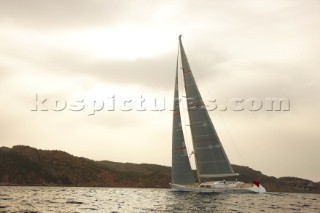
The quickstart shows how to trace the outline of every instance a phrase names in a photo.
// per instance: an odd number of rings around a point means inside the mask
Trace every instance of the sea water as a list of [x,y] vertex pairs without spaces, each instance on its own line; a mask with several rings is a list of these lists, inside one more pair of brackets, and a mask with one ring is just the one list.
[[275,193],[255,194],[203,194],[187,192],[173,192],[168,189],[119,188],[87,187],[33,187],[11,186],[0,186],[0,212],[227,212],[292,212],[320,212],[320,194]]

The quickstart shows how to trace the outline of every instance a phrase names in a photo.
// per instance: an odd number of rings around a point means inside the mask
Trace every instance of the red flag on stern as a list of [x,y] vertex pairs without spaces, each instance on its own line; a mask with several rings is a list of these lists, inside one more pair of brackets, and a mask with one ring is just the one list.
[[254,179],[253,181],[254,182],[252,183],[258,187],[260,186],[260,182],[258,180]]

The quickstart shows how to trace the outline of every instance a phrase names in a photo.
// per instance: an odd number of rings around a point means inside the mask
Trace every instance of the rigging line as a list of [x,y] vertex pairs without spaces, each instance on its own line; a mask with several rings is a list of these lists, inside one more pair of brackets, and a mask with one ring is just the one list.
[[[230,139],[234,148],[238,155],[240,159],[239,160],[246,165],[248,165],[247,162],[243,156],[240,152],[236,145],[227,125],[223,118],[218,109],[218,115],[223,124],[228,136],[229,136]],[[210,96],[208,97],[213,97],[210,92],[210,91],[206,85],[205,83],[207,83],[202,79],[205,79],[199,69],[197,64],[194,59],[193,61],[193,56],[191,52],[188,51],[188,55],[190,56],[191,61],[194,66],[195,69],[191,69],[196,72],[201,81],[203,82],[202,87],[204,87],[205,92]],[[185,46],[184,48],[186,49]]]
[[[196,75],[199,80],[203,82],[204,82],[204,83],[200,84],[197,84],[198,88],[200,85],[201,89],[203,86],[206,93],[207,92],[208,95],[212,95],[209,92],[209,91],[205,83],[205,82],[205,79],[200,71],[201,69],[200,70],[197,64],[193,58],[193,56],[192,52],[188,51],[188,55],[190,58],[192,63],[193,64],[189,66],[191,67],[191,66],[195,68],[196,69],[192,69],[194,75],[195,72],[193,71],[196,71]],[[186,49],[185,46],[184,48]]]
[[219,113],[218,114],[218,115],[221,119],[224,126],[227,132],[227,136],[228,134],[231,140],[232,144],[234,147],[240,159],[241,162],[242,160],[243,165],[248,166],[249,166],[246,160],[241,153],[236,145],[236,144],[230,132],[227,124]]

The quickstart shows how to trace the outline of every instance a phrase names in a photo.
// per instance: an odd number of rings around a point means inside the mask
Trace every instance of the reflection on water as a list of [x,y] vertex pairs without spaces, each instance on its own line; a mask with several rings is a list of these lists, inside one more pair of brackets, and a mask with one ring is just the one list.
[[167,189],[151,189],[129,188],[118,188],[52,187],[40,187],[0,186],[0,212],[101,212],[320,212],[320,196],[315,194],[301,194],[277,193],[255,194],[223,194],[219,195],[209,194],[190,193],[186,192],[182,193],[177,192],[173,192]]

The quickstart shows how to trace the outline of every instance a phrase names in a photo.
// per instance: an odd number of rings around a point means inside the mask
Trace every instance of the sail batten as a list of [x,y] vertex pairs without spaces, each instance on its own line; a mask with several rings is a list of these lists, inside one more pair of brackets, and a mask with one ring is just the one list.
[[187,104],[194,151],[196,164],[198,175],[200,178],[233,176],[237,174],[235,174],[227,157],[217,134],[207,111],[204,103],[195,81],[186,55],[182,43],[180,35],[179,40],[181,57],[184,82],[187,100]]

